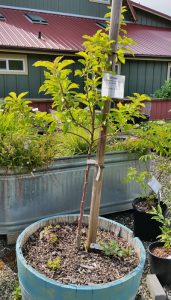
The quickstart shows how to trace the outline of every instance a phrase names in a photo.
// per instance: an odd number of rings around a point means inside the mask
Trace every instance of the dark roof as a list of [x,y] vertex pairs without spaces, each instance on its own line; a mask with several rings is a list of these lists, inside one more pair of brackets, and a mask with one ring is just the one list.
[[[26,10],[4,8],[0,8],[0,12],[6,17],[5,21],[0,21],[0,49],[19,49],[39,51],[71,52],[76,52],[83,49],[82,44],[83,40],[82,36],[85,34],[92,35],[100,28],[96,23],[100,20],[79,17],[59,15],[59,14],[36,12],[36,14],[40,15],[43,19],[47,21],[47,24],[34,24],[25,17]],[[128,32],[128,36],[133,38],[138,44],[132,47],[136,56],[163,57],[171,57],[171,29],[132,24],[128,24],[126,28]]]

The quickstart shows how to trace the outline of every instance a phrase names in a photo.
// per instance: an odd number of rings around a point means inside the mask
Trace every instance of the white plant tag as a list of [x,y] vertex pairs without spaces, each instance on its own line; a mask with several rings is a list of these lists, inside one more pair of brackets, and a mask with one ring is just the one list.
[[88,159],[87,162],[88,165],[95,165],[96,161],[93,159]]
[[113,75],[109,73],[104,73],[103,75],[102,82],[102,86],[101,95],[103,96],[115,98],[123,99],[124,95],[124,94],[125,76],[119,75]]
[[158,194],[162,187],[162,186],[158,180],[153,176],[148,182],[148,185],[153,191],[154,192],[157,194]]
[[96,181],[99,181],[100,176],[101,172],[101,170],[100,166],[98,166],[98,170],[96,178]]

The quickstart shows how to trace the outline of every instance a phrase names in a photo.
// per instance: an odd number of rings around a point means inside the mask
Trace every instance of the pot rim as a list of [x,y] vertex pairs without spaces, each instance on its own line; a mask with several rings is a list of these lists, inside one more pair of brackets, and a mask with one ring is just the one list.
[[[19,236],[16,243],[16,253],[24,267],[29,270],[29,271],[40,279],[44,281],[47,281],[53,285],[57,285],[61,287],[80,290],[98,290],[106,288],[120,284],[122,284],[133,277],[136,276],[137,273],[143,269],[145,263],[146,257],[146,252],[143,245],[141,241],[136,237],[133,238],[140,249],[140,259],[139,263],[135,269],[134,269],[129,273],[123,277],[114,281],[112,281],[108,283],[91,285],[91,286],[84,285],[70,284],[69,285],[62,283],[61,282],[50,278],[39,272],[27,263],[27,262],[23,255],[22,251],[21,246],[20,246],[24,238],[27,233],[27,231],[36,225],[42,224],[42,220],[44,222],[55,219],[58,217],[70,217],[74,216],[78,218],[79,214],[65,214],[63,215],[58,215],[51,217],[45,218],[34,223],[27,227]],[[101,217],[98,218],[102,220],[107,220],[111,222],[113,224],[119,224],[120,227],[125,228],[126,228],[128,232],[132,232],[130,229],[123,225],[117,222]],[[90,215],[85,215],[83,216],[87,217]]]
[[151,251],[153,249],[157,247],[158,246],[162,246],[165,244],[159,240],[160,241],[155,241],[149,244],[148,248],[147,249],[148,253],[152,256],[157,258],[163,261],[171,261],[171,258],[163,258],[153,254]]
[[[135,210],[140,212],[149,213],[147,211],[143,210],[140,209],[136,207],[136,205],[137,203],[142,201],[146,201],[146,197],[138,197],[134,199],[132,203],[133,209],[135,209]],[[159,204],[163,206],[164,209],[164,206],[166,211],[167,207],[166,203],[161,200],[160,199]],[[156,199],[158,203],[158,199],[156,197]]]

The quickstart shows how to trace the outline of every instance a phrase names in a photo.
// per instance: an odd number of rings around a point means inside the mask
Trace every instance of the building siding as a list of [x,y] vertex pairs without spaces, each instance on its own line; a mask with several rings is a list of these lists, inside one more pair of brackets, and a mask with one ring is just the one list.
[[159,89],[164,82],[167,78],[167,73],[168,63],[165,61],[153,61],[145,60],[127,60],[125,65],[122,65],[121,74],[126,76],[125,89],[125,97],[127,96],[131,96],[134,92],[143,93],[150,95],[151,95],[158,89]]
[[[27,55],[28,67],[28,74],[30,75],[16,75],[0,74],[0,98],[3,98],[8,95],[9,92],[14,91],[18,94],[22,92],[28,91],[28,97],[31,98],[50,98],[50,96],[38,92],[40,86],[43,82],[44,81],[44,77],[43,68],[37,68],[33,66],[34,63],[39,60],[44,60],[53,61],[55,57],[56,56],[47,55],[43,55],[29,54]],[[80,85],[79,91],[82,91],[84,86],[83,83],[83,79],[77,78],[79,77],[74,77],[74,73],[76,68],[81,68],[81,65],[77,60],[76,63],[72,65],[71,66],[72,72],[70,76],[71,80],[72,80]],[[71,58],[75,59],[76,58],[70,57],[68,58],[73,59]]]
[[[157,89],[159,89],[164,82],[167,78],[167,72],[168,64],[166,61],[160,62],[162,61],[138,60],[131,60],[127,59],[126,64],[121,66],[121,74],[126,76],[125,89],[125,97],[130,96],[135,92],[141,93],[145,93],[149,95],[153,94]],[[28,75],[0,75],[0,98],[4,98],[9,92],[14,91],[18,94],[25,91],[29,91],[28,98],[50,98],[50,96],[44,95],[38,93],[39,88],[42,83],[44,79],[43,68],[35,68],[33,65],[35,61],[42,60],[48,60],[52,61],[56,56],[47,55],[29,54],[27,55],[28,65]],[[74,76],[75,69],[81,68],[81,65],[77,60],[76,63],[71,66],[72,72],[70,76],[71,80],[72,80],[80,85],[79,91],[83,91],[84,86],[83,79]],[[76,60],[75,56],[74,58]]]
[[100,3],[91,2],[88,0],[55,0],[57,1],[51,0],[12,0],[0,0],[0,5],[11,6],[28,8],[35,9],[52,11],[62,13],[76,14],[81,15],[87,16],[102,17],[102,19],[107,11],[107,7],[108,5]]
[[158,16],[156,16],[150,13],[143,11],[140,9],[136,8],[136,12],[137,16],[138,19],[136,23],[144,25],[154,26],[158,27],[171,28],[171,22],[166,20],[167,19],[162,18]]

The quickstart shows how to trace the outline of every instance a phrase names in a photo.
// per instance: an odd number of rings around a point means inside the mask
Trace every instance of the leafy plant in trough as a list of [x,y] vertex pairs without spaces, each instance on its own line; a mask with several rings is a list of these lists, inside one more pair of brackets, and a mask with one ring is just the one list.
[[[22,93],[17,96],[15,92],[11,92],[5,99],[5,103],[1,106],[0,115],[0,166],[6,168],[6,169],[17,170],[17,172],[22,172],[31,171],[36,168],[48,164],[54,157],[57,151],[55,134],[51,132],[49,126],[52,120],[52,116],[49,114],[38,112],[34,113],[31,109],[30,102],[25,99],[26,93]],[[40,128],[42,129],[44,133],[43,135],[39,134]]]
[[[73,82],[70,78],[71,71],[69,68],[71,64],[75,64],[73,60],[67,60],[60,56],[56,58],[53,62],[45,61],[39,61],[34,64],[37,67],[43,67],[47,69],[44,72],[45,80],[40,88],[40,92],[52,95],[53,107],[56,108],[56,115],[62,125],[63,132],[69,134],[73,134],[83,139],[88,144],[88,159],[85,174],[85,178],[80,208],[80,216],[78,224],[78,231],[76,244],[79,249],[80,245],[82,222],[90,168],[92,163],[89,159],[97,142],[96,155],[96,161],[93,162],[94,166],[94,173],[89,224],[87,243],[87,249],[90,249],[90,244],[95,242],[97,234],[100,200],[104,167],[104,157],[106,142],[110,136],[109,132],[112,127],[113,135],[117,135],[121,131],[128,130],[132,125],[127,123],[135,116],[140,116],[144,100],[149,100],[148,96],[136,94],[131,98],[131,102],[123,106],[120,102],[118,106],[111,109],[111,97],[102,96],[98,89],[102,83],[103,74],[106,72],[114,74],[115,61],[120,61],[124,64],[124,52],[129,50],[127,45],[134,42],[126,36],[126,31],[122,32],[118,39],[119,43],[111,39],[111,33],[109,30],[109,35],[101,30],[98,30],[92,37],[85,35],[83,45],[86,51],[81,51],[77,53],[78,59],[82,66],[82,69],[76,70],[74,75],[84,79],[84,92],[77,92],[79,85]],[[72,132],[73,126],[85,131],[89,138],[80,135],[79,132]],[[117,53],[113,59],[113,68],[111,70],[112,52]],[[99,134],[97,138],[96,134],[97,130]]]

